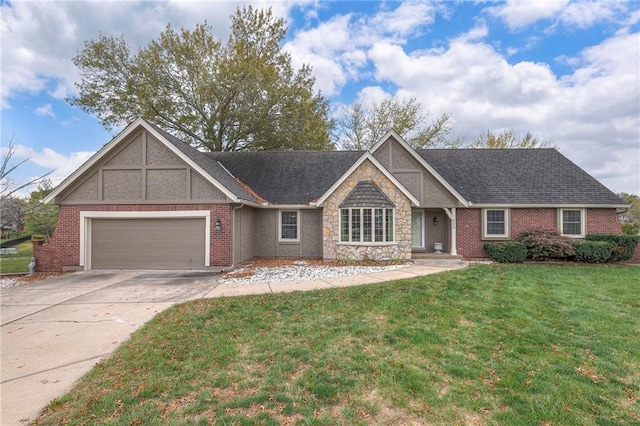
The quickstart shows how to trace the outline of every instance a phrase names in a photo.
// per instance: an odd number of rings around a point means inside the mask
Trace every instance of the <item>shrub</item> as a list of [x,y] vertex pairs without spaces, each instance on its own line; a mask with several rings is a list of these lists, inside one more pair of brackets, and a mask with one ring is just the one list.
[[606,241],[589,241],[580,240],[574,241],[575,257],[576,261],[591,263],[602,263],[610,260],[613,248],[613,244]]
[[501,263],[523,263],[527,256],[527,250],[525,245],[516,241],[510,241],[506,242],[485,243],[484,248],[492,259]]
[[623,234],[634,235],[638,235],[640,232],[640,225],[636,223],[622,223],[620,224]]
[[527,247],[527,258],[534,260],[563,259],[573,257],[575,252],[573,245],[573,238],[562,236],[556,231],[550,230],[535,230],[522,233],[517,240]]
[[611,243],[613,246],[611,257],[609,261],[614,262],[626,261],[632,259],[636,246],[640,240],[640,236],[635,235],[617,234],[590,234],[586,236],[586,240],[591,241],[605,241]]

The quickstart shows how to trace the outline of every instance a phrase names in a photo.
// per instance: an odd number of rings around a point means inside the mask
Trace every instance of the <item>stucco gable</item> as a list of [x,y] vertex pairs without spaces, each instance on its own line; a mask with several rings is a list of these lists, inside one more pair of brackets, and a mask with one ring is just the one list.
[[187,156],[180,151],[152,126],[142,120],[136,120],[64,181],[44,200],[48,203],[64,204],[103,203],[107,204],[120,203],[184,203],[200,201],[222,202],[237,201],[236,195],[220,183]]
[[468,201],[439,173],[406,142],[402,137],[392,130],[380,139],[370,150],[371,154],[401,182],[415,196],[420,200],[420,205],[424,207],[444,207],[469,206]]
[[224,202],[235,201],[237,197],[168,141],[154,127],[142,120],[137,120],[112,140],[66,179],[44,200],[48,203],[64,204],[111,203],[137,203],[156,202],[165,203],[206,201],[211,202]]

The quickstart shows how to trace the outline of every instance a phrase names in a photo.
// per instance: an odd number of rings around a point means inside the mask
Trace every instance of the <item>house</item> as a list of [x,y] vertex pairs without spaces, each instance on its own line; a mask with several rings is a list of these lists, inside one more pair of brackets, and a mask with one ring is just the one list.
[[38,270],[83,269],[194,269],[227,267],[253,257],[311,257],[329,260],[352,259],[408,259],[428,255],[441,248],[444,256],[485,257],[484,242],[517,238],[522,231],[534,229],[554,229],[578,239],[589,233],[621,233],[616,210],[627,206],[617,196],[554,149],[485,150],[479,149],[413,149],[392,130],[368,151],[201,152],[141,118],[130,125],[64,181],[44,200],[60,206],[57,229],[50,243],[33,247]]

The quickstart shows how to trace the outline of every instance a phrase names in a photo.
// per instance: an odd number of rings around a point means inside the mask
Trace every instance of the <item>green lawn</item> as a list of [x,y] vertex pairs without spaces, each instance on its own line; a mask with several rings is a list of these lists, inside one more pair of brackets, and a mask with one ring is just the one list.
[[314,292],[203,300],[180,305],[160,314],[81,380],[70,393],[51,404],[36,424],[283,424],[318,425],[349,424],[505,424],[509,425],[640,424],[640,268],[628,266],[506,265],[474,265],[464,270],[389,283]]
[[17,250],[17,254],[13,255],[0,255],[0,273],[6,274],[11,273],[29,272],[28,265],[32,256],[32,241],[26,241],[15,247]]

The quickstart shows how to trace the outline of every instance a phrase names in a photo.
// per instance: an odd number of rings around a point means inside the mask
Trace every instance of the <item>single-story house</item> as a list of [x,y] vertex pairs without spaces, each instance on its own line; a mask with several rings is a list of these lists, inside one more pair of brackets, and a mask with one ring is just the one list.
[[514,239],[524,230],[553,229],[577,239],[589,233],[621,233],[616,210],[627,206],[620,198],[554,149],[413,149],[393,130],[367,151],[201,152],[143,119],[137,119],[57,187],[44,201],[60,205],[57,229],[50,243],[33,247],[38,270],[87,269],[199,269],[228,267],[253,257],[309,257],[329,260],[356,259],[409,259],[441,252],[441,256],[486,257],[484,242]]

